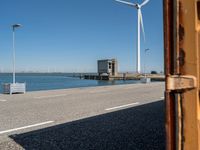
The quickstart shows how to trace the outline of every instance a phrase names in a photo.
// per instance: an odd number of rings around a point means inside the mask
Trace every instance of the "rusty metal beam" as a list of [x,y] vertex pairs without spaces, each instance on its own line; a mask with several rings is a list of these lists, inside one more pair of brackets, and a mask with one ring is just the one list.
[[[164,43],[165,53],[164,51],[165,57],[165,70],[166,78],[171,75],[175,73],[174,67],[175,69],[174,56],[174,47],[173,43],[174,39],[174,26],[173,22],[174,6],[173,0],[164,0],[164,40],[165,38]],[[175,150],[176,148],[176,140],[175,121],[175,95],[169,91],[166,90],[165,94],[165,99],[166,123],[165,125],[166,129],[166,149],[169,150]],[[166,85],[166,89],[167,89],[167,83]]]
[[200,51],[199,42],[199,33],[200,33],[198,29],[199,24],[198,13],[199,13],[198,9],[198,4],[199,0],[179,0],[179,25],[177,30],[179,31],[179,49],[176,50],[182,53],[183,58],[179,59],[183,61],[182,65],[180,65],[180,70],[181,74],[186,75],[190,75],[196,77],[197,81],[197,87],[190,91],[182,93],[182,97],[183,117],[183,126],[184,126],[182,135],[181,136],[183,137],[182,144],[183,149],[187,150],[188,149],[196,150],[200,150],[200,134],[199,121],[200,117],[199,92],[199,74],[200,76],[199,69],[200,65],[199,59],[200,61],[199,49]]
[[200,101],[199,97],[200,73],[200,0],[164,0],[164,32],[165,44],[164,42],[165,50],[165,63],[166,85],[166,101],[165,99],[166,107],[166,137],[167,150],[172,150],[176,149],[183,150],[200,150]]

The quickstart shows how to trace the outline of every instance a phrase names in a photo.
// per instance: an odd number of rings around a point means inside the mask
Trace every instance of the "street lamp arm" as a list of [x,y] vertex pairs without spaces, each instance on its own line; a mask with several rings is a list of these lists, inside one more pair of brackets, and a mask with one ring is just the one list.
[[13,24],[12,27],[15,28],[22,27],[22,25],[20,24]]

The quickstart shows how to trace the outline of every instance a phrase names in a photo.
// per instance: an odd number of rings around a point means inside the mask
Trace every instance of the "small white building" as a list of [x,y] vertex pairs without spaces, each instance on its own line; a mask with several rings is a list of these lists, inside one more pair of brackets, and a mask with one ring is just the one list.
[[6,94],[21,93],[25,93],[26,91],[26,84],[24,83],[6,83],[4,84],[3,85],[3,93]]
[[104,74],[104,75],[106,74],[110,76],[116,76],[118,73],[118,64],[116,59],[108,59],[104,60],[98,60],[98,74],[100,75]]

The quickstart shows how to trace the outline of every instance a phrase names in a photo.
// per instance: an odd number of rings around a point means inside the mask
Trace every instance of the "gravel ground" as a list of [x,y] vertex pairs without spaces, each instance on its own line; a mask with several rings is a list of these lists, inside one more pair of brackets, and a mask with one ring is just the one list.
[[11,135],[10,138],[11,140],[0,143],[0,150],[16,150],[20,149],[33,150],[95,150],[165,150],[165,139],[164,116],[164,101],[158,101],[151,103],[118,111],[84,119],[51,127],[27,133],[16,135]]

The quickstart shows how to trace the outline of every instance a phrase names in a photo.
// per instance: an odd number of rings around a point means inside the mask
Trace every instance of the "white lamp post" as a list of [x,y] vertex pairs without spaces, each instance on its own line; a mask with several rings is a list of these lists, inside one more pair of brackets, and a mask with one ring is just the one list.
[[7,83],[3,84],[3,93],[7,94],[20,93],[25,93],[26,91],[26,84],[24,83],[16,83],[15,76],[15,29],[23,26],[19,24],[14,24],[13,26],[12,24],[13,38],[13,83]]
[[144,59],[145,57],[144,64],[144,72],[145,76],[141,78],[141,82],[144,83],[150,83],[151,82],[151,78],[148,78],[146,74],[146,55],[147,51],[151,50],[149,49],[145,49],[145,55]]
[[13,26],[12,24],[13,36],[13,84],[15,84],[16,83],[15,78],[15,29],[23,26],[20,24],[14,24]]
[[144,72],[146,78],[146,53],[151,49],[145,49],[145,54],[144,67]]

